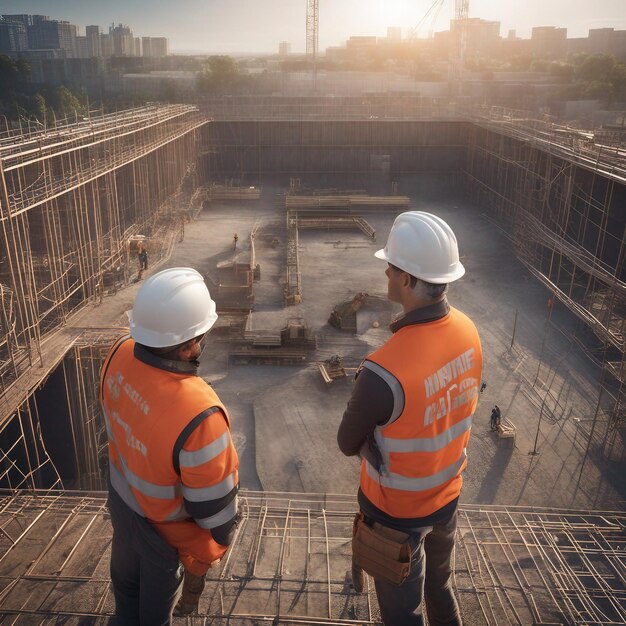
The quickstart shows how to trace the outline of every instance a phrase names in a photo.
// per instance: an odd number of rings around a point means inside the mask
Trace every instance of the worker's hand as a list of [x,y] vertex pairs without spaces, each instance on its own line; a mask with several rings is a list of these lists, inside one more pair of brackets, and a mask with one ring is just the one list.
[[383,460],[381,452],[372,435],[369,435],[359,451],[359,458],[367,460],[379,473],[383,464]]
[[219,566],[221,562],[221,558],[219,559],[218,559],[209,564],[209,568],[212,569],[212,568],[216,568]]

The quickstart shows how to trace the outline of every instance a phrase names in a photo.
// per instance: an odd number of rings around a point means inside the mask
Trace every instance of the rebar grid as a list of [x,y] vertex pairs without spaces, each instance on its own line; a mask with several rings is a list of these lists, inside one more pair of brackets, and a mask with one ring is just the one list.
[[[464,621],[478,625],[525,625],[536,623],[587,624],[622,624],[626,618],[626,555],[625,514],[620,512],[574,511],[517,507],[460,505],[454,578]],[[199,614],[174,623],[201,624],[316,624],[339,625],[380,623],[372,582],[368,577],[367,593],[355,594],[350,585],[350,541],[353,515],[357,505],[352,495],[241,492],[242,519],[233,542],[220,568],[209,572],[207,587],[200,602]],[[0,493],[0,616],[36,616],[42,622],[48,618],[93,618],[85,623],[104,624],[114,610],[108,571],[111,530],[105,503],[105,493],[57,492]]]

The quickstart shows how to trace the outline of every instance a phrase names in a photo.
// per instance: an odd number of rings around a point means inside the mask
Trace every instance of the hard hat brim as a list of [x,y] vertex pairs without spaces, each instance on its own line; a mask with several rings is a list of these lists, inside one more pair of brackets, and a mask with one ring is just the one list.
[[374,253],[374,256],[379,259],[389,262],[389,260],[385,252],[385,248],[381,249],[380,249]]

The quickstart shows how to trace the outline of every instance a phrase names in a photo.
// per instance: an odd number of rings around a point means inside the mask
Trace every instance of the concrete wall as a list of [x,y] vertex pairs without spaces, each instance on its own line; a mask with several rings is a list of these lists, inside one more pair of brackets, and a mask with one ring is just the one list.
[[[461,174],[466,158],[467,124],[458,122],[368,120],[364,121],[264,121],[212,122],[204,127],[211,149],[204,162],[213,180],[238,179],[244,184],[267,184],[288,185],[290,177],[299,177],[303,185],[317,187],[360,188],[375,193],[388,193],[392,181],[398,181],[398,193],[413,193],[439,197],[453,193],[461,187]],[[381,155],[389,155],[389,159],[381,159]]]

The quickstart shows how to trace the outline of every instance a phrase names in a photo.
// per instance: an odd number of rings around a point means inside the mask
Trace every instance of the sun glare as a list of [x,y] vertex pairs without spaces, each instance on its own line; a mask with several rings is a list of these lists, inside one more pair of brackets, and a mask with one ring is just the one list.
[[406,27],[413,24],[411,16],[415,13],[415,5],[420,3],[412,2],[409,0],[372,0],[371,3],[372,26],[375,26],[377,31],[385,30],[387,26],[399,26]]

